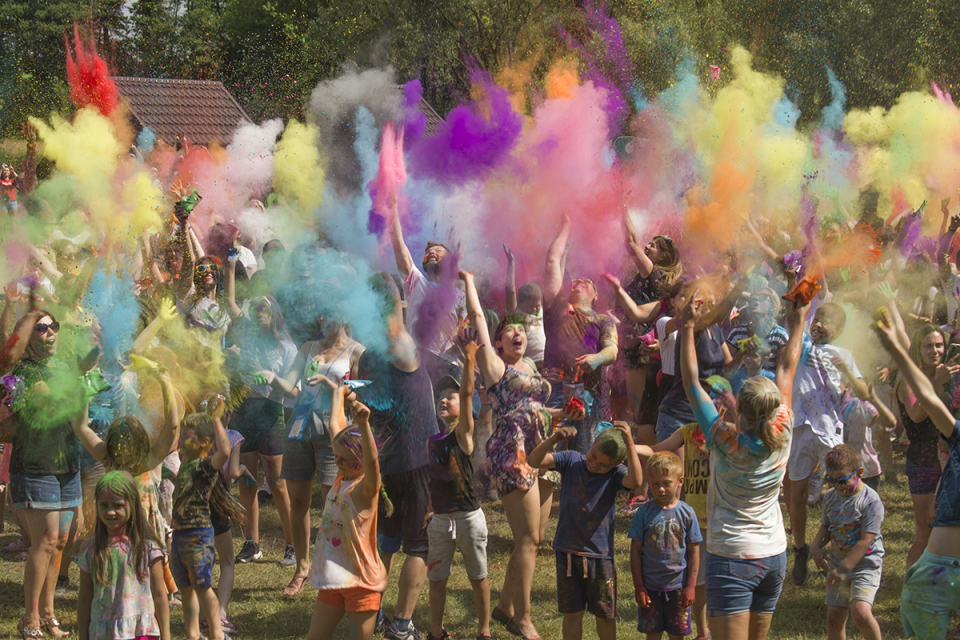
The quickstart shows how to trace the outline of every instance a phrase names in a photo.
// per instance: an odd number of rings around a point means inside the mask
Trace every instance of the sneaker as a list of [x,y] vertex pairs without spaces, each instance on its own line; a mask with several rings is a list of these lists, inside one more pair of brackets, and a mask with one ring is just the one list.
[[383,636],[385,640],[423,640],[411,620],[411,622],[407,630],[408,631],[400,631],[393,622],[387,626]]
[[822,469],[818,466],[813,472],[809,479],[809,486],[807,500],[808,506],[812,507],[818,503],[822,496],[822,490],[824,482],[824,475]]
[[792,573],[792,579],[794,584],[798,586],[805,584],[809,577],[808,563],[811,549],[809,544],[805,544],[801,549],[794,549],[794,565]]
[[249,563],[261,559],[263,555],[259,545],[248,539],[245,541],[241,550],[237,555],[235,559],[236,563]]
[[632,496],[624,506],[619,509],[618,513],[626,515],[634,515],[639,508],[648,501],[646,496]]
[[65,597],[70,586],[69,577],[65,576],[58,576],[56,585],[55,590],[55,597],[60,598]]
[[386,617],[381,607],[378,612],[377,617],[374,633],[377,635],[383,635],[391,621]]
[[278,563],[280,566],[285,567],[293,566],[297,564],[296,557],[294,547],[291,545],[286,545],[285,552],[283,557]]

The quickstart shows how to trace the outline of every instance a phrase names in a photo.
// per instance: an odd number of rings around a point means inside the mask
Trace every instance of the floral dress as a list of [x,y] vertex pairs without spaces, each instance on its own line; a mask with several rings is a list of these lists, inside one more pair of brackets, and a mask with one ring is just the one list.
[[[551,423],[550,415],[545,408],[551,392],[551,384],[538,374],[530,375],[507,365],[504,376],[487,390],[494,410],[495,426],[486,448],[490,478],[501,497],[516,489],[528,489],[533,486],[539,471],[527,464],[527,455],[543,440],[545,428]],[[548,472],[543,476],[554,483],[557,479],[555,472]],[[536,366],[528,359],[524,360],[536,371]]]

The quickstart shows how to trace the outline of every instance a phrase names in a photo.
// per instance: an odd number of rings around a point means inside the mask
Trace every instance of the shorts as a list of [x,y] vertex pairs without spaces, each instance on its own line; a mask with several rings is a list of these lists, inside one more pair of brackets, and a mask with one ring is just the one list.
[[315,481],[323,485],[332,486],[336,478],[337,472],[332,446],[329,436],[325,433],[321,435],[316,435],[298,440],[284,439],[283,444],[283,458],[280,477],[284,480],[297,481]]
[[487,557],[486,552],[488,532],[484,514],[481,509],[447,514],[434,514],[427,528],[427,533],[429,546],[427,560],[427,578],[432,581],[441,581],[449,577],[453,560],[457,549],[461,551],[468,578],[474,581],[482,580],[487,577]]
[[612,559],[592,558],[556,551],[556,562],[558,609],[560,613],[579,613],[585,609],[600,619],[616,619],[617,582],[615,565]]
[[385,512],[385,501],[381,498],[378,504],[378,545],[382,553],[394,554],[401,550],[407,555],[426,559],[429,554],[429,541],[424,521],[428,512],[429,501],[428,474],[428,465],[414,470],[381,476],[382,487],[393,506],[393,515],[387,516]]
[[245,438],[240,447],[240,453],[249,453],[257,451],[262,455],[269,456],[283,455],[284,449],[284,440],[286,436],[284,425],[282,404],[263,398],[247,398],[234,413],[231,420],[231,427],[237,431]]
[[939,640],[946,637],[951,618],[951,611],[960,614],[960,558],[955,558],[937,555],[924,551],[920,558],[906,573],[901,594],[900,613],[906,637],[924,640],[929,638]]
[[927,495],[935,493],[939,482],[942,471],[938,463],[931,466],[921,466],[906,460],[905,467],[905,473],[908,479],[909,490],[911,495]]
[[822,436],[815,434],[809,424],[804,424],[794,429],[788,464],[788,473],[790,481],[799,481],[807,479],[833,445],[824,441]]
[[651,359],[646,368],[644,388],[642,396],[639,400],[638,414],[636,418],[638,424],[642,425],[647,424],[656,424],[658,419],[659,403],[659,386],[657,382],[658,375],[661,371],[662,365],[660,359]]
[[232,527],[229,517],[222,514],[211,505],[210,511],[213,533],[215,537],[222,535],[231,531]]
[[864,484],[871,488],[875,491],[879,491],[880,481],[880,476],[879,475],[869,478],[862,478]]
[[11,473],[10,491],[14,510],[34,509],[41,510],[65,510],[77,508],[82,505],[82,490],[81,477],[79,472],[65,474],[47,475],[19,474]]
[[173,531],[170,552],[170,570],[179,589],[210,587],[212,583],[212,571],[214,559],[214,531],[212,527],[206,527]]
[[711,617],[732,615],[748,611],[765,614],[774,612],[783,586],[787,564],[786,551],[777,555],[759,559],[745,560],[721,557],[708,553],[706,572],[707,576],[706,591],[707,615]]
[[4,208],[9,211],[14,212],[18,211],[18,202],[15,200],[10,200],[5,203]]
[[681,607],[681,600],[682,590],[677,590],[665,592],[651,590],[647,590],[651,603],[649,608],[639,608],[638,623],[638,632],[650,634],[658,634],[665,631],[668,635],[685,637],[692,633],[691,622],[691,607]]
[[684,426],[689,422],[669,415],[662,412],[658,414],[656,425],[656,433],[658,442],[662,442],[668,438],[680,428]]
[[347,613],[358,612],[379,611],[381,603],[382,593],[362,587],[355,587],[343,589],[324,589],[318,591],[317,600],[326,604],[344,609]]
[[859,600],[873,605],[881,581],[882,567],[872,567],[868,569],[856,570],[850,573],[844,581],[838,586],[827,586],[826,598],[825,602],[828,606],[849,607],[851,601]]

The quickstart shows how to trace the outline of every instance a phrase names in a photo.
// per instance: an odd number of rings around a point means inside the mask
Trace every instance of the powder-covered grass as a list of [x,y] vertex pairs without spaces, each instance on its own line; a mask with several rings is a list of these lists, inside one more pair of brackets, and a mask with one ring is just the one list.
[[[261,508],[264,559],[254,564],[239,565],[229,616],[241,629],[240,638],[303,638],[307,632],[316,592],[308,585],[298,599],[289,600],[280,593],[291,577],[293,568],[280,568],[276,563],[284,550],[276,508],[270,501]],[[887,554],[884,560],[884,583],[874,608],[885,638],[903,638],[899,615],[899,600],[906,554],[915,537],[910,498],[905,483],[894,486],[881,485],[881,495],[886,507],[884,542]],[[815,571],[805,587],[794,587],[789,577],[774,617],[770,638],[813,639],[826,638],[825,578]],[[554,555],[546,543],[537,565],[533,589],[534,621],[544,640],[561,639],[561,617],[556,608]],[[616,553],[619,583],[618,611],[620,620],[618,631],[623,638],[636,638],[637,611],[629,571],[629,516],[617,517]],[[476,626],[471,587],[458,560],[448,585],[446,627],[454,640],[474,638]],[[0,557],[0,638],[17,637],[16,622],[22,614],[23,563],[4,553]],[[489,568],[494,606],[502,584],[505,568],[512,546],[510,530],[499,502],[483,504],[489,527]],[[70,572],[72,585],[66,597],[57,601],[57,615],[65,629],[75,631],[78,571],[74,566]],[[413,619],[425,638],[429,627],[428,595],[425,587]],[[5,531],[0,537],[0,547],[17,539],[17,528],[8,510]],[[808,537],[811,541],[819,524],[820,510],[817,506],[809,511]],[[180,610],[172,609],[172,637],[184,638]],[[385,595],[385,610],[391,615],[396,598],[396,586],[392,583]],[[587,614],[583,638],[597,638],[593,621]],[[512,637],[499,625],[493,622],[493,635],[499,640]],[[319,490],[314,494],[313,525],[319,521]],[[339,628],[337,638],[348,639],[346,619]],[[553,517],[548,528],[547,540],[551,542],[556,521]],[[858,629],[849,621],[848,635],[859,638]],[[235,540],[238,552],[243,540]]]

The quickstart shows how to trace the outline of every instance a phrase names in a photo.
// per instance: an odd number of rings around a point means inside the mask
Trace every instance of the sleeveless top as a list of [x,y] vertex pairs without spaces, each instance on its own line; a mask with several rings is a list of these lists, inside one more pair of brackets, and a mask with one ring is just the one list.
[[357,509],[352,496],[353,491],[363,479],[362,475],[352,480],[346,480],[342,475],[338,475],[328,495],[323,511],[322,522],[316,540],[309,580],[314,587],[320,590],[339,590],[359,587],[379,592],[385,590],[387,579],[386,571],[377,551],[377,504],[376,499],[369,514],[364,515]]
[[896,397],[900,415],[909,443],[905,456],[906,460],[918,466],[939,468],[938,448],[939,432],[929,416],[919,423],[912,420],[909,415],[905,404]]
[[[309,393],[314,397],[313,410],[326,418],[330,415],[332,397],[326,386],[318,385],[312,388],[307,383],[309,365],[314,362],[313,353],[314,342],[309,353],[309,357],[305,359],[304,368],[302,375],[302,393]],[[319,373],[336,382],[342,381],[350,370],[350,364],[353,352],[361,343],[352,340],[340,353],[334,361],[327,363],[319,363]]]

